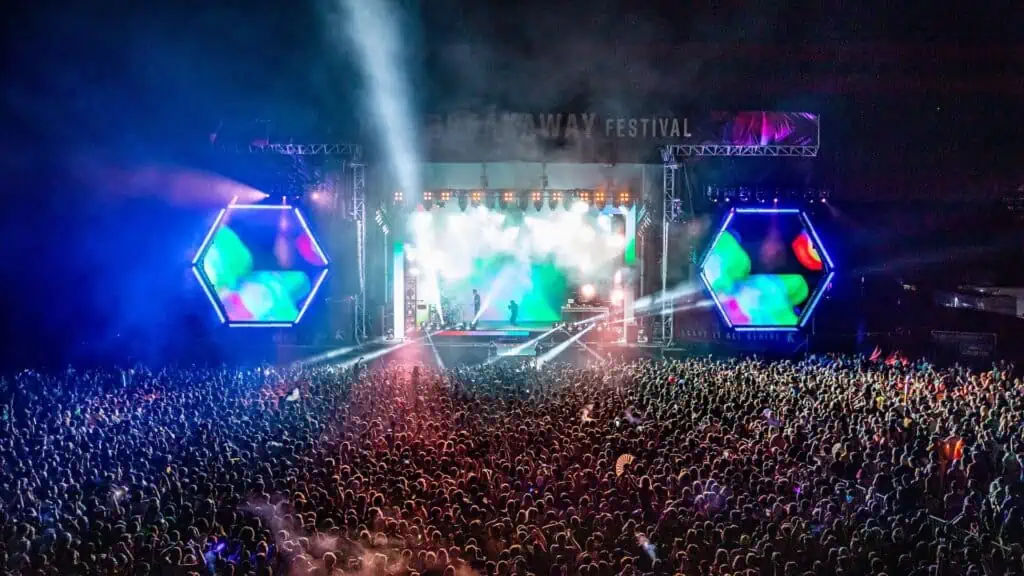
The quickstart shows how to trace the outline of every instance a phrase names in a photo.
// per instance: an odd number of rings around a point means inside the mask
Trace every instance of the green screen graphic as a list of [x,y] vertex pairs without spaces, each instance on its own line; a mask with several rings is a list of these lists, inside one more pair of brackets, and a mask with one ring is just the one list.
[[425,306],[449,305],[457,310],[458,319],[468,322],[474,320],[473,288],[479,291],[483,306],[478,321],[503,321],[508,319],[510,300],[519,304],[519,322],[553,323],[561,319],[561,309],[581,285],[593,285],[597,299],[607,300],[612,290],[614,273],[627,265],[626,258],[633,253],[635,227],[631,225],[632,209],[610,207],[603,211],[591,210],[583,203],[567,209],[563,207],[492,210],[482,207],[471,207],[464,211],[453,205],[429,210],[421,209],[409,215],[406,229],[408,242],[405,248],[405,273],[417,277],[417,299]]

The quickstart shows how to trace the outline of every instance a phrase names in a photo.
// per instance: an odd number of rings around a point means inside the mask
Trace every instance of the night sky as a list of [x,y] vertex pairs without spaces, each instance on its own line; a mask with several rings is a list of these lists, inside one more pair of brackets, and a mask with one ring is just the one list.
[[[961,235],[963,243],[977,243],[983,233],[995,234],[991,221],[955,206],[965,200],[995,198],[1023,183],[1024,45],[1019,41],[1024,12],[1013,2],[993,2],[971,14],[962,2],[910,2],[887,14],[870,3],[852,3],[854,10],[838,13],[795,5],[752,8],[735,0],[706,3],[601,1],[552,3],[535,0],[493,3],[468,0],[399,1],[394,12],[403,25],[404,63],[410,71],[416,109],[422,112],[492,105],[540,112],[584,108],[623,111],[763,108],[811,110],[822,114],[823,145],[815,179],[832,187],[867,243],[874,227],[895,218],[917,228],[912,245],[927,244],[930,234]],[[1,238],[9,253],[2,286],[9,302],[1,316],[8,341],[15,335],[32,347],[43,341],[80,341],[95,320],[98,333],[119,330],[109,319],[142,308],[135,325],[160,314],[156,303],[131,294],[182,281],[169,265],[150,273],[141,263],[188,250],[196,233],[195,208],[171,203],[157,196],[126,199],[81,166],[100,164],[124,168],[155,164],[209,169],[209,133],[245,135],[256,119],[269,120],[272,140],[359,140],[375,148],[363,105],[364,83],[339,32],[324,22],[332,2],[188,2],[89,2],[73,7],[41,4],[7,21],[1,167],[7,204]],[[904,216],[926,209],[935,214],[913,218]],[[996,260],[989,253],[979,265],[991,267]],[[126,283],[125,261],[134,262]]]

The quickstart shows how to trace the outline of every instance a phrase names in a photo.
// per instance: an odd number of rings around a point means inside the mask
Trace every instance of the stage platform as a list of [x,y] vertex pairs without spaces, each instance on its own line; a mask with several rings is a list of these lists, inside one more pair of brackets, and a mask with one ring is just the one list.
[[482,321],[477,324],[476,330],[442,330],[432,333],[432,338],[468,338],[479,339],[484,338],[489,339],[518,339],[523,338],[528,339],[537,336],[554,328],[554,323],[540,322],[525,322],[514,325],[507,322],[487,321]]

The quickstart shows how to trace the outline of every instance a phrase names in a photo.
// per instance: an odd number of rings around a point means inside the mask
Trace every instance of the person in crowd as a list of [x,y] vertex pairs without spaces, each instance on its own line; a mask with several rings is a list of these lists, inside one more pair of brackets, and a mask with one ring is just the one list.
[[984,371],[847,357],[810,357],[797,361],[687,359],[682,361],[618,360],[592,366],[546,363],[539,369],[511,360],[448,369],[394,364],[354,371],[330,367],[97,371],[25,372],[0,381],[0,573],[19,575],[173,575],[588,576],[640,575],[735,576],[967,575],[1024,576],[1024,388],[1010,366]]

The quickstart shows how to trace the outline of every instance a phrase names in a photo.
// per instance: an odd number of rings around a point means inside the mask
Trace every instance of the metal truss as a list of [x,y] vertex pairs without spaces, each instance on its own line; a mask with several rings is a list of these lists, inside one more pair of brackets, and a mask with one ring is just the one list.
[[317,155],[342,156],[354,162],[362,160],[362,147],[356,144],[342,143],[318,144],[291,144],[269,143],[267,144],[251,144],[247,146],[238,146],[233,149],[238,152],[245,152],[257,154],[262,153],[268,153],[288,155]]
[[661,293],[660,312],[653,332],[654,342],[668,347],[672,342],[674,337],[674,304],[670,299],[665,297],[669,290],[668,279],[670,248],[670,235],[671,225],[683,219],[683,205],[676,191],[677,173],[679,166],[674,157],[666,148],[663,152],[663,195],[661,263]]
[[366,218],[365,191],[365,179],[364,164],[354,162],[350,164],[352,175],[351,200],[352,209],[351,216],[356,226],[356,256],[358,269],[359,291],[355,298],[354,331],[354,337],[359,344],[366,339]]
[[667,155],[673,158],[681,158],[697,156],[769,157],[818,157],[818,146],[802,146],[780,145],[754,146],[724,145],[679,145],[667,145],[663,150],[663,156]]

